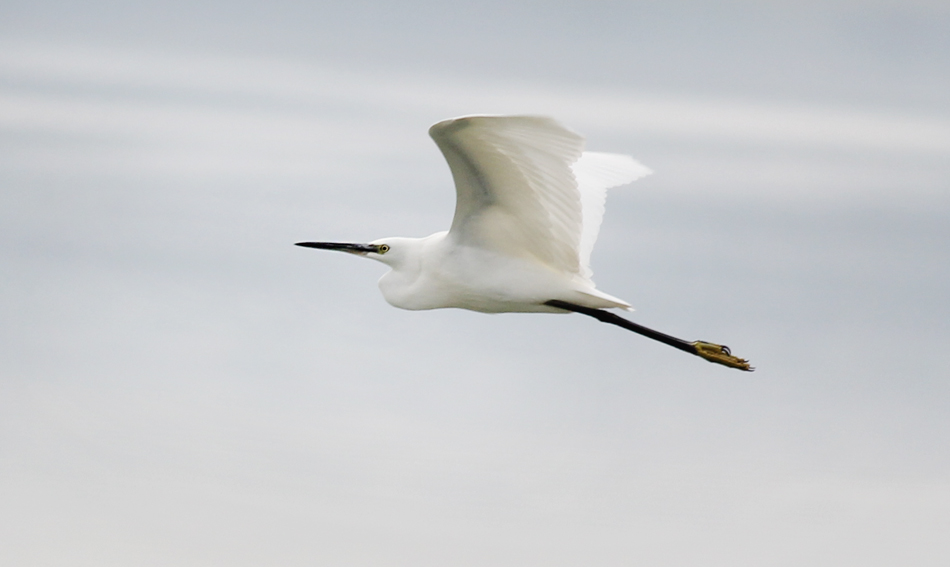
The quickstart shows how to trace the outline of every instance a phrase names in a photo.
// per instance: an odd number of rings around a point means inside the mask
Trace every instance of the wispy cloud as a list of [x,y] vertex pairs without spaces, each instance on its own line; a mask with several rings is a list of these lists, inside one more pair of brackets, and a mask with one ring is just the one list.
[[[347,116],[346,124],[352,124],[362,114],[380,128],[407,115],[443,117],[452,114],[478,112],[495,113],[526,112],[547,113],[606,132],[631,132],[653,135],[793,147],[869,150],[938,155],[950,154],[950,116],[916,114],[893,109],[869,110],[734,100],[715,100],[642,92],[608,91],[579,87],[566,89],[534,84],[505,85],[448,83],[432,77],[388,75],[278,60],[127,52],[9,44],[0,48],[0,76],[8,86],[0,101],[0,125],[6,128],[128,134],[133,130],[144,136],[218,136],[231,140],[252,136],[270,144],[285,140],[288,145],[307,142],[317,132],[331,130],[333,141],[346,144],[346,125],[335,128],[331,116]],[[88,89],[109,89],[109,95],[90,102]],[[220,104],[209,107],[209,98]]]

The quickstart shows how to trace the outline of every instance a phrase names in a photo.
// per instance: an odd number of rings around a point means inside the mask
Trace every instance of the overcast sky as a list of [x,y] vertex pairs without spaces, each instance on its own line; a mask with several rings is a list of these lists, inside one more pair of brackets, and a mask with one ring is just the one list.
[[[950,10],[944,2],[635,3],[631,2],[270,2],[3,2],[0,6],[0,563],[14,565],[495,565],[920,565],[945,566],[950,558],[950,298]],[[599,288],[634,304],[633,320],[686,339],[724,343],[759,368],[753,375],[730,370],[582,316],[397,311],[385,303],[374,284],[386,268],[371,261],[291,246],[301,240],[367,241],[386,236],[422,236],[449,227],[455,199],[448,168],[426,131],[437,120],[470,113],[546,113],[586,136],[588,149],[633,154],[656,174],[611,193],[592,268]]]

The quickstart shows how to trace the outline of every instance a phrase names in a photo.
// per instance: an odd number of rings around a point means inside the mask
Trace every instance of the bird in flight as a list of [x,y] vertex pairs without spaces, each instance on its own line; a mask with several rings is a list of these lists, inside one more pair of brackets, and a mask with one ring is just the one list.
[[457,201],[451,229],[422,238],[390,237],[368,243],[298,242],[297,246],[346,252],[382,262],[392,268],[378,282],[385,300],[395,307],[411,310],[458,308],[488,313],[515,312],[581,313],[640,334],[715,363],[747,371],[753,370],[747,360],[733,356],[727,346],[701,341],[690,342],[641,326],[606,309],[615,308],[630,310],[630,303],[598,290],[591,278],[590,257],[602,221],[607,189],[632,182],[652,172],[629,156],[583,151],[584,138],[550,118],[539,116],[466,116],[438,122],[428,131],[446,158],[456,185]]

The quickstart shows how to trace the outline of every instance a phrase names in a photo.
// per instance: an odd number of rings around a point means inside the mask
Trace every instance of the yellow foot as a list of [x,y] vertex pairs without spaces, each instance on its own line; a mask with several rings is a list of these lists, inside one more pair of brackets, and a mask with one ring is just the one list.
[[730,350],[727,346],[699,341],[690,343],[695,349],[695,354],[711,362],[746,371],[754,371],[754,367],[750,366],[749,361],[732,355]]

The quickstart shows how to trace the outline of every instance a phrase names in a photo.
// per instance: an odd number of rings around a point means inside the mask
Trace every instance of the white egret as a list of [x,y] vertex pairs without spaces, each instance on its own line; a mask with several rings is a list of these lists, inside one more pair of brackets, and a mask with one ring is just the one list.
[[537,116],[468,116],[438,122],[428,131],[448,161],[456,186],[457,202],[451,229],[422,238],[390,237],[363,244],[327,242],[300,242],[299,246],[348,252],[381,262],[392,268],[378,282],[385,300],[397,308],[419,310],[454,307],[489,313],[512,312],[582,313],[627,329],[720,364],[744,370],[752,370],[747,361],[731,355],[728,347],[700,341],[689,342],[648,329],[606,310],[610,308],[631,309],[627,302],[598,290],[591,279],[590,257],[602,220],[607,189],[634,181],[652,172],[629,156],[583,151],[583,138],[550,118]]

